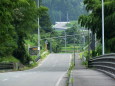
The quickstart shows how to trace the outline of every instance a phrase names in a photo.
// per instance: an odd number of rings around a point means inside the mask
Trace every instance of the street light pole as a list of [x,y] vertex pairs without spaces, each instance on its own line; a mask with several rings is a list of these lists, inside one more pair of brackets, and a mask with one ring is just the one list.
[[104,0],[102,0],[102,55],[106,54],[105,53],[105,51],[104,44],[105,46],[104,41]]

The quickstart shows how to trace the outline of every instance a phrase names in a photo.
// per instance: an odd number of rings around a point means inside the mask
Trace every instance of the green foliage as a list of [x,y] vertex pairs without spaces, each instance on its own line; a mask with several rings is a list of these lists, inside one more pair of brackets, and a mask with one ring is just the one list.
[[14,26],[12,25],[13,17],[12,16],[13,4],[12,5],[13,1],[5,0],[1,0],[0,3],[0,47],[1,45],[0,50],[0,57],[11,55],[12,51],[13,53],[14,48],[16,48],[16,43],[14,39],[15,38],[15,34],[16,34],[14,30],[15,30]]
[[99,44],[96,49],[95,52],[97,57],[98,56],[102,54],[102,46],[103,45]]
[[[102,30],[102,22],[101,13],[102,15],[101,11],[102,13],[101,8],[102,10],[101,5],[101,0],[84,0],[84,4],[86,5],[86,8],[89,13],[88,15],[83,15],[79,17],[79,23],[81,23],[81,25],[86,27],[87,28],[91,29],[93,32],[93,33],[97,33],[97,38],[100,39],[102,38],[102,34],[101,36]],[[115,30],[114,26],[115,28],[115,22],[114,24],[115,18],[115,1],[113,0],[105,0],[104,3],[104,7],[105,13],[104,11],[105,18],[105,22],[104,20],[105,24],[105,37],[106,51],[107,53],[109,48],[110,51],[108,52],[115,52],[115,48],[114,50],[111,46],[114,46],[114,44],[114,43],[107,42],[109,41],[107,40],[110,40],[115,37]],[[109,35],[107,34],[110,33]],[[113,42],[112,40],[111,42]],[[110,45],[112,44],[113,44],[113,45]]]
[[46,50],[44,54],[44,51],[41,55],[41,59],[47,58],[45,57],[50,53],[47,51]]
[[13,53],[14,56],[18,59],[24,64],[28,64],[30,60],[30,59],[25,49],[24,42],[24,38],[23,40],[24,37],[22,33],[19,33],[18,36],[18,41],[17,42],[18,48],[15,49]]
[[43,0],[42,2],[44,3],[42,4],[46,6],[50,9],[49,12],[51,19],[51,20],[54,24],[56,21],[67,21],[67,12],[68,14],[69,20],[76,20],[78,17],[79,16],[82,14],[86,13],[85,8],[85,6],[83,4],[83,0]]
[[19,60],[12,56],[7,56],[9,57],[4,57],[0,58],[0,62],[10,63],[11,62],[19,62]]
[[[50,18],[48,14],[48,8],[47,8],[43,6],[42,7],[42,2],[40,2],[40,8],[38,10],[39,14],[38,12],[39,16],[40,23],[39,21],[40,25],[40,28],[39,26],[40,30],[40,34],[42,41],[41,39],[41,43],[40,48],[41,46],[41,52],[44,52],[46,50],[45,47],[45,42],[47,39],[48,38],[58,36],[58,34],[53,28],[52,30],[52,25],[50,21]],[[25,40],[27,46],[29,44],[32,48],[32,46],[36,46],[38,42],[38,35],[37,34],[38,30],[37,29],[33,31],[31,31],[31,35],[26,34],[28,35]],[[52,40],[52,44],[53,52],[58,52],[59,50],[59,42],[56,42],[59,40]],[[50,50],[50,40],[48,40],[48,50]]]
[[[59,38],[59,40],[57,39],[50,39],[52,40],[47,40],[49,41],[48,45],[48,49],[49,51],[51,46],[52,46],[52,51],[55,53],[57,53],[61,51],[61,46],[60,42],[61,43]],[[51,45],[50,44],[51,42]]]
[[31,46],[37,46],[38,42],[38,34],[29,34],[25,39],[25,44],[28,45],[29,44]]
[[[30,59],[30,58],[25,47],[25,38],[27,38],[27,36],[37,29],[38,24],[37,23],[38,14],[40,16],[46,14],[47,8],[43,7],[38,8],[36,5],[35,1],[31,0],[0,0],[0,47],[1,45],[0,50],[0,58],[3,57],[7,57],[12,56],[12,55],[18,59],[24,64],[25,64],[29,63]],[[36,43],[36,36],[32,41]]]
[[[71,27],[67,29],[66,32],[67,35],[74,35],[75,34],[75,38],[74,37],[74,36],[72,37],[67,37],[67,41],[70,45],[71,42],[73,45],[75,39],[75,41],[75,43],[79,44],[79,42],[80,44],[82,40],[80,39],[82,39],[80,33],[82,32],[80,30],[81,28],[77,21],[73,21],[67,24],[68,25],[66,26]],[[64,32],[61,34],[65,34],[65,32]]]
[[114,47],[115,42],[115,38],[110,38],[112,39],[107,40],[106,44],[108,52],[111,53],[109,52],[114,53],[115,51],[115,45]]
[[40,17],[40,31],[43,33],[52,32],[52,30],[53,30],[51,25],[52,25],[50,21],[50,18],[48,14],[48,9],[45,7],[41,6],[40,9],[39,13],[41,14]]
[[26,36],[36,29],[37,27],[37,22],[38,12],[39,12],[35,2],[32,0],[20,0],[16,2],[15,5],[13,13],[14,19],[13,23],[15,27],[15,30],[17,35],[16,40],[18,47],[14,50],[13,55],[17,58],[24,64],[25,64],[29,63],[30,59],[25,48],[25,41],[24,41]]

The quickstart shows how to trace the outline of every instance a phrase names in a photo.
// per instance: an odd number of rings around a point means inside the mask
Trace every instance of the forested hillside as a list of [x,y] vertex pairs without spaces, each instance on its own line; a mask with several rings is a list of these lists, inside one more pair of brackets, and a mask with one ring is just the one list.
[[68,15],[68,20],[74,20],[78,19],[78,17],[82,14],[86,13],[85,8],[83,2],[83,0],[43,0],[42,3],[43,1],[43,5],[47,6],[49,8],[49,12],[51,19],[51,20],[54,24],[55,21],[67,21],[67,17]]

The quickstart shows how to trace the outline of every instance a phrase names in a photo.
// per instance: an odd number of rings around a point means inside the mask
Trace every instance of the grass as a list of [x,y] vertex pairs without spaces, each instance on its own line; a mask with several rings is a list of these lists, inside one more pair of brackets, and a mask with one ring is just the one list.
[[[70,50],[73,51],[75,49],[74,48],[70,48],[66,47],[67,52],[68,51]],[[64,51],[65,49],[65,47],[62,47],[62,51]],[[76,48],[75,48],[76,51],[78,49]]]
[[45,59],[47,56],[48,54],[49,56],[49,51],[47,51],[47,52],[41,55],[41,59]]
[[25,43],[31,45],[31,46],[35,46],[35,43],[34,43],[29,40],[25,40]]
[[63,30],[56,30],[56,31],[60,36],[62,34]]
[[[35,62],[35,59],[39,56],[31,56],[32,60],[33,59],[31,64],[27,65],[26,64],[23,68],[10,70],[10,71],[19,71],[28,70],[33,68],[39,65],[39,64],[42,60],[46,58],[49,53],[48,50],[47,52],[43,54],[38,62]],[[6,58],[4,57],[5,58],[0,58],[0,62],[11,63],[9,62],[20,63],[19,60],[18,61],[15,57],[11,56]],[[0,72],[5,72],[9,71],[9,70],[5,71],[5,70],[1,71]]]
[[[31,36],[27,39],[25,39],[25,49],[27,50],[28,56],[29,54],[28,49],[28,45],[30,45],[30,47],[35,46],[36,46],[37,41],[38,37],[37,39],[38,35],[36,34],[32,34],[34,35],[29,35]],[[18,69],[21,70],[25,70],[30,69],[36,67],[39,63],[40,62],[36,63],[35,60],[35,59],[39,57],[36,55],[32,55],[31,57],[30,55],[31,61],[32,62],[28,65],[24,65],[24,68]],[[4,57],[0,58],[0,62],[11,63],[11,62],[16,63],[20,63],[20,61],[14,57],[12,56],[7,56],[9,57]],[[41,55],[41,59],[43,59],[50,53],[48,52],[42,56]],[[44,52],[43,48],[40,53],[43,53]],[[14,70],[13,69],[13,71],[14,71]]]
[[[68,44],[66,48],[66,51],[69,52],[73,53],[74,49],[74,46],[71,44],[72,45]],[[81,47],[79,46],[75,46],[75,52],[78,52],[78,49]],[[65,47],[62,47],[61,50],[61,52],[64,52],[65,51]]]
[[[36,62],[35,63],[35,59],[39,56],[31,56],[32,59],[33,57],[34,62],[28,66],[29,68],[30,69],[35,67],[39,65],[40,61]],[[41,55],[40,59],[41,61],[47,57],[48,54],[49,56],[49,51],[47,51],[47,52]]]
[[[46,58],[49,53],[48,50],[46,53],[41,56],[39,61],[37,62],[33,61],[33,63],[28,65],[23,68],[19,69],[19,71],[28,70],[38,66],[41,61]],[[34,59],[38,56],[30,56]]]
[[[84,51],[85,52],[80,52],[79,55],[80,55],[80,59],[82,59],[87,58],[88,52]],[[85,65],[87,68],[88,64],[88,61],[87,60],[85,61],[82,60],[82,65]]]
[[17,71],[22,71],[31,69],[38,66],[39,64],[40,63],[33,62],[33,63],[23,67],[24,68],[17,69],[19,70],[14,70]]
[[39,57],[36,55],[31,55],[30,57],[32,61],[34,61]]
[[17,63],[20,62],[19,60],[12,56],[7,56],[9,57],[4,57],[0,58],[0,62],[10,63],[11,62]]
[[[66,85],[67,86],[69,86],[69,81],[71,81],[71,79],[70,79],[72,68],[73,70],[75,66],[74,65],[73,58],[72,59],[68,72],[67,71],[68,79]],[[73,54],[72,56],[73,57]]]

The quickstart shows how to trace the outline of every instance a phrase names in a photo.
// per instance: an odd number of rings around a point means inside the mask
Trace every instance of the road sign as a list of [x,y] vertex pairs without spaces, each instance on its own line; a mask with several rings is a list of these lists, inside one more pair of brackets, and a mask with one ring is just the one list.
[[32,55],[37,55],[39,52],[38,47],[32,47],[30,48],[29,49],[29,54]]

